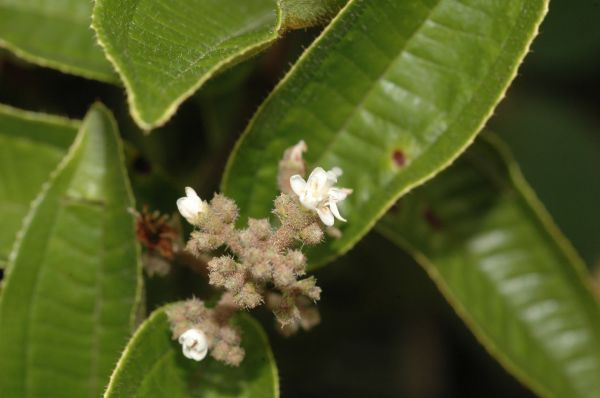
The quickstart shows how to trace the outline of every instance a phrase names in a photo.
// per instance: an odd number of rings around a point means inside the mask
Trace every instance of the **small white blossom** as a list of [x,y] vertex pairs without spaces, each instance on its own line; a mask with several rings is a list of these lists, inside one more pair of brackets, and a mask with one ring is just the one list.
[[184,218],[191,224],[195,225],[198,221],[198,219],[201,213],[206,211],[208,207],[208,203],[200,199],[195,190],[190,187],[185,187],[186,196],[178,199],[176,203],[179,211]]
[[188,330],[181,335],[178,340],[182,346],[182,350],[185,357],[192,359],[196,361],[201,361],[206,357],[208,350],[208,344],[207,339],[203,331],[193,328]]
[[300,175],[295,175],[290,178],[290,184],[293,191],[298,196],[300,201],[304,207],[310,210],[316,211],[323,223],[327,226],[332,226],[334,223],[334,217],[342,221],[346,221],[340,214],[336,203],[343,201],[353,191],[349,189],[333,187],[337,182],[337,178],[342,175],[342,170],[336,167],[327,172],[322,167],[317,167],[312,172],[306,182]]

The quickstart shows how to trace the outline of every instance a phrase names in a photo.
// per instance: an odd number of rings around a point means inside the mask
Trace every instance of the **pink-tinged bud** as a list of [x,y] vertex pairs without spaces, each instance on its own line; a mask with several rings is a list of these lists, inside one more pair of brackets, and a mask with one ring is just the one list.
[[264,241],[268,240],[272,233],[272,227],[267,219],[254,219],[250,218],[248,222],[249,227],[248,229],[254,236],[258,241]]
[[281,192],[288,194],[292,192],[290,185],[290,176],[298,174],[304,176],[306,169],[302,154],[308,149],[304,141],[300,141],[299,143],[287,149],[284,153],[283,158],[279,161],[278,184]]
[[321,289],[316,284],[316,280],[314,277],[310,277],[296,282],[294,286],[294,290],[307,297],[314,301],[318,301],[320,299]]
[[273,271],[273,281],[276,287],[281,288],[279,289],[285,288],[293,284],[296,280],[293,270],[285,265],[286,264],[278,263],[274,264]]
[[286,261],[289,266],[293,271],[296,276],[299,276],[305,274],[306,262],[306,258],[303,253],[299,250],[289,250],[286,256]]
[[299,238],[304,242],[309,245],[314,245],[318,244],[323,241],[324,234],[319,224],[317,223],[312,223],[300,231]]
[[230,224],[234,223],[238,216],[239,212],[238,208],[234,201],[221,194],[216,194],[211,201],[211,208],[214,213],[222,222],[226,224]]
[[257,289],[255,285],[251,283],[246,283],[238,293],[234,295],[234,299],[237,305],[243,308],[248,309],[254,308],[262,303],[263,299],[261,293],[257,291]]
[[224,286],[229,292],[235,293],[241,290],[246,280],[244,274],[241,272],[236,272],[229,275],[225,276],[225,281]]
[[223,256],[219,257],[216,257],[210,260],[208,264],[209,271],[216,272],[223,274],[227,274],[232,273],[236,271],[238,267],[236,261],[232,258],[228,256]]

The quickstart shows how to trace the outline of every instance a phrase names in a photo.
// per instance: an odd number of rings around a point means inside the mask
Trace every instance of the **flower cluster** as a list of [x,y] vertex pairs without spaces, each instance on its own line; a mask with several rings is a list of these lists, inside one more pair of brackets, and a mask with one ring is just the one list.
[[206,308],[200,300],[193,300],[173,306],[169,312],[174,338],[179,339],[186,357],[201,361],[209,351],[213,357],[231,365],[237,365],[243,359],[243,351],[239,346],[239,332],[227,325],[232,314],[239,309],[252,309],[264,303],[272,311],[284,334],[289,335],[301,329],[307,330],[318,324],[320,317],[314,303],[320,299],[321,289],[317,286],[315,277],[306,277],[306,258],[298,247],[318,244],[324,239],[325,230],[331,231],[335,220],[346,221],[340,214],[338,206],[352,191],[348,189],[334,187],[342,173],[338,167],[328,171],[318,167],[313,170],[308,179],[304,181],[305,165],[301,155],[307,148],[303,141],[286,151],[280,165],[278,180],[282,193],[275,199],[273,213],[279,219],[276,227],[267,219],[249,219],[246,229],[235,228],[240,211],[234,201],[217,193],[210,202],[203,201],[191,187],[185,187],[186,196],[177,201],[179,212],[194,228],[185,250],[198,259],[207,260],[209,284],[225,291],[219,304],[213,309]]
[[232,304],[229,296],[224,295],[220,302],[213,308],[207,308],[203,302],[197,299],[191,299],[184,302],[172,305],[167,311],[174,339],[178,340],[182,346],[183,352],[186,357],[197,361],[204,359],[209,350],[212,357],[229,365],[236,366],[243,360],[245,353],[240,346],[241,338],[240,331],[228,325],[228,321],[237,308]]

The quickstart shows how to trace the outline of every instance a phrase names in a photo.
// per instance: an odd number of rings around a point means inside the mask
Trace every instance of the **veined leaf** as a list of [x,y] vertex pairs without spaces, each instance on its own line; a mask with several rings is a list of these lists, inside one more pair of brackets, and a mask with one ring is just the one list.
[[135,397],[170,398],[199,397],[224,398],[229,397],[266,398],[279,397],[279,383],[277,369],[265,335],[259,324],[247,315],[239,316],[235,321],[242,330],[242,343],[247,355],[239,367],[230,367],[208,357],[199,363],[184,357],[177,341],[172,340],[167,317],[165,313],[165,306],[156,310],[140,327],[128,345],[117,365],[104,396],[106,398]]
[[[600,140],[594,138],[600,128],[598,121],[584,109],[572,107],[567,99],[556,100],[546,97],[530,97],[521,93],[505,103],[493,123],[494,130],[502,132],[501,137],[510,148],[525,177],[546,207],[560,228],[572,243],[588,265],[592,265],[600,261],[600,184],[591,182],[600,181]],[[543,133],[543,142],[538,141]],[[567,164],[562,159],[568,159]]]
[[93,25],[108,57],[117,69],[126,87],[131,114],[140,127],[148,129],[162,125],[173,115],[180,103],[190,96],[205,82],[223,68],[251,55],[266,46],[278,37],[280,18],[276,0],[185,0],[155,1],[125,0],[97,0],[94,8]]
[[32,201],[41,189],[42,185],[49,177],[51,172],[57,166],[75,137],[79,123],[77,122],[57,117],[18,110],[4,105],[0,105],[0,217],[2,224],[0,231],[0,267],[4,266],[8,259],[8,255],[19,229]]
[[307,51],[258,112],[232,154],[222,184],[222,191],[237,200],[244,216],[267,217],[277,191],[276,178],[278,161],[286,148],[304,138],[309,148],[306,158],[310,166],[340,167],[345,171],[339,185],[355,189],[341,210],[350,222],[341,225],[343,237],[320,249],[313,258],[319,265],[350,249],[374,224],[399,196],[430,178],[453,161],[469,144],[491,114],[513,77],[530,44],[547,9],[547,0],[508,0],[499,2],[486,0],[352,0]]
[[494,138],[491,144],[485,141],[477,143],[449,169],[399,202],[397,207],[378,224],[377,229],[412,254],[433,279],[457,312],[492,355],[523,382],[543,397],[596,397],[600,389],[600,307],[588,288],[583,263],[555,226],[522,177],[515,163],[509,159]]
[[90,27],[93,1],[89,0],[67,0],[55,1],[33,0],[0,0],[0,46],[8,49],[20,57],[35,64],[60,70],[60,71],[85,77],[110,82],[117,82],[118,78],[97,42],[93,31]]
[[39,194],[25,221],[10,258],[0,302],[0,397],[97,397],[102,391],[131,331],[136,305],[140,298],[140,269],[132,216],[127,212],[133,203],[115,123],[108,111],[97,104],[87,115],[70,150]]

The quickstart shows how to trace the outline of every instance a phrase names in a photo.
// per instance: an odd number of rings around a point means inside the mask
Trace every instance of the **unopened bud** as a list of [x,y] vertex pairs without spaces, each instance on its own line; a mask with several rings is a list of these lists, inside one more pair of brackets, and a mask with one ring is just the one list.
[[257,290],[255,285],[251,283],[246,283],[238,293],[234,295],[234,299],[236,304],[241,307],[246,309],[250,309],[255,307],[261,304],[263,300],[261,294]]
[[216,194],[211,201],[212,210],[219,218],[222,222],[226,224],[230,224],[234,223],[237,218],[239,213],[238,208],[234,201],[221,194]]
[[300,231],[300,239],[307,244],[311,245],[315,245],[319,243],[323,240],[324,235],[322,230],[318,223],[312,223]]

